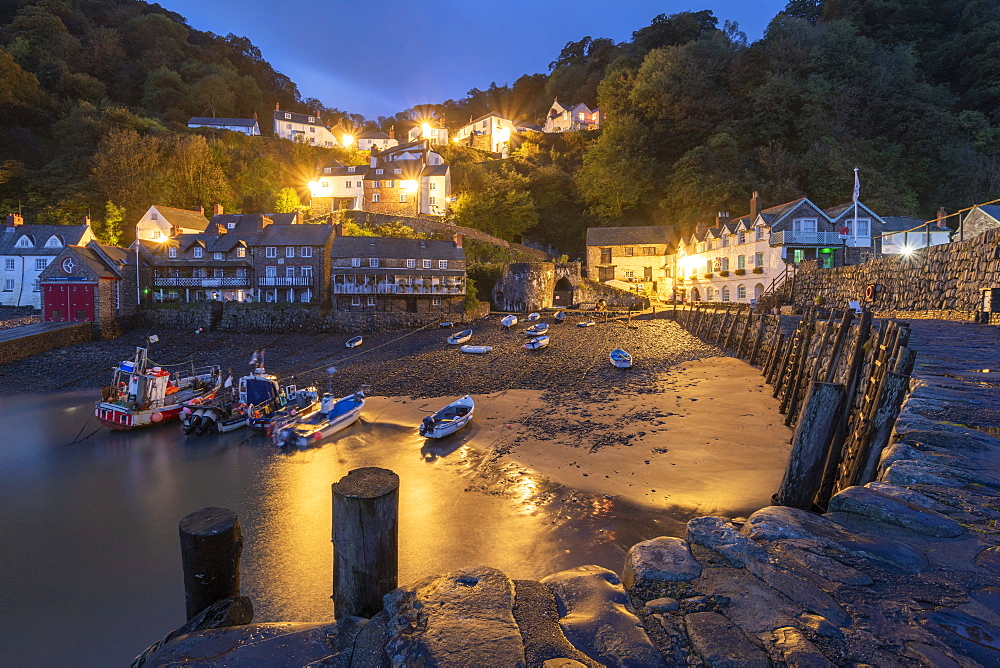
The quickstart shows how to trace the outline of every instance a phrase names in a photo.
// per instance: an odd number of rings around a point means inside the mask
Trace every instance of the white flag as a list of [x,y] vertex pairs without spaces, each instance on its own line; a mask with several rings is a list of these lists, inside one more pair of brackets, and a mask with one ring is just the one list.
[[852,201],[856,204],[859,199],[860,190],[859,175],[858,168],[854,168],[854,185],[853,196]]

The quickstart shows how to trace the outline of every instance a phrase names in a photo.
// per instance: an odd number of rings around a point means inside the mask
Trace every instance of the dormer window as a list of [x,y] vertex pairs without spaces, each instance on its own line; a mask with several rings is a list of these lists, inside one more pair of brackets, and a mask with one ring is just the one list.
[[54,235],[48,239],[46,243],[46,247],[51,248],[62,248],[63,244],[59,237]]
[[246,254],[246,249],[243,247],[237,247],[236,252],[237,259],[238,258],[244,258]]
[[383,173],[383,169],[379,168],[380,169],[376,169],[375,172],[378,175],[382,175]]
[[315,122],[315,117],[311,116],[308,117],[308,122],[311,123]]
[[213,255],[213,259],[216,260],[222,260],[224,259],[223,255],[224,256],[223,252],[214,252]]
[[360,267],[361,265],[361,259],[359,258],[352,258],[351,262],[351,266],[354,267]]
[[177,248],[173,247],[172,247],[168,249],[168,257],[172,259],[178,258],[177,257]]
[[401,169],[394,169],[394,174],[401,174]]
[[195,246],[193,250],[193,257],[197,259],[199,259],[203,257],[203,249],[199,246]]
[[19,248],[28,248],[33,246],[32,242],[28,236],[21,236],[16,245]]
[[[329,174],[332,172],[332,168],[328,167],[327,167],[325,168],[324,169],[324,173]],[[354,170],[349,170],[352,171]]]
[[379,267],[379,258],[370,258],[369,263],[370,268],[375,268]]
[[348,173],[353,173],[356,171],[356,167],[352,166],[348,167]]
[[286,112],[284,115],[284,117],[286,120],[290,120],[292,118],[291,114]]

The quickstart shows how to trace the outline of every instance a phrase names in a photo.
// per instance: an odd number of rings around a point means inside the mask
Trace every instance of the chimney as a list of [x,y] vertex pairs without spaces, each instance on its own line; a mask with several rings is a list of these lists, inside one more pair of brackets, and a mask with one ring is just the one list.
[[759,195],[757,191],[754,191],[750,201],[750,213],[751,223],[755,220],[757,216],[760,211],[759,206]]
[[84,215],[83,223],[84,225],[89,226],[90,226],[91,222],[91,218],[89,215],[85,216]]
[[213,206],[213,216],[219,216],[223,215],[224,209],[222,205],[216,202]]
[[456,248],[463,248],[463,233],[454,233],[453,240]]
[[394,134],[394,126],[395,125],[391,126],[390,127],[389,135],[390,139],[395,139]]
[[706,233],[708,228],[706,224],[702,222],[697,222],[695,230],[696,234],[701,235]]
[[294,224],[298,224],[300,225],[304,223],[304,215],[302,209],[297,209],[295,213],[295,220]]
[[6,225],[11,228],[23,225],[23,218],[20,214],[8,213],[6,217]]
[[194,210],[203,215],[204,215],[205,211],[203,206],[200,205],[194,209]]
[[344,237],[344,226],[342,222],[338,222],[333,225],[333,233],[334,237]]
[[716,226],[719,227],[728,223],[730,219],[730,215],[728,211],[726,212],[721,212],[721,211],[717,213]]
[[280,106],[279,102],[276,101],[275,105],[275,109],[276,111],[280,111]]
[[377,165],[377,160],[376,156],[377,150],[374,144],[371,149],[370,167],[374,169]]
[[938,228],[946,228],[947,226],[945,221],[947,215],[946,211],[944,207],[939,207],[937,214],[937,219],[936,224]]

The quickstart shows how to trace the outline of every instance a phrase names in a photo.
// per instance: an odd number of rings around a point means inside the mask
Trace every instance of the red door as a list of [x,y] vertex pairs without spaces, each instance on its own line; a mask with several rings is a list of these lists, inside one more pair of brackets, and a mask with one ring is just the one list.
[[92,322],[94,319],[94,294],[96,286],[92,284],[84,284],[80,285],[68,285],[69,291],[68,297],[69,307],[68,311],[69,315],[69,320],[73,322]]
[[44,317],[45,322],[64,322],[68,321],[69,315],[67,309],[67,290],[69,286],[65,284],[42,284],[43,295]]
[[94,318],[94,298],[95,286],[91,284],[43,284],[44,316],[45,321],[60,322],[92,322]]

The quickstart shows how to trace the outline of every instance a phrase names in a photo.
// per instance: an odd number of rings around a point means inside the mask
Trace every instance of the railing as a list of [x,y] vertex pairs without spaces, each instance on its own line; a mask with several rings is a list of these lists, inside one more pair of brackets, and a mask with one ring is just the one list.
[[246,288],[250,287],[250,281],[249,277],[215,277],[211,278],[199,277],[154,277],[154,287],[183,287],[206,288]]
[[373,294],[448,294],[453,295],[466,293],[463,285],[437,285],[427,286],[419,285],[371,284],[333,284],[333,294],[348,294],[352,295]]
[[[829,246],[840,246],[843,242],[838,232],[826,231],[811,232],[809,231],[789,231],[772,232],[769,244],[772,246],[777,246],[793,244],[818,245]],[[858,241],[861,242],[860,236]]]
[[315,279],[311,276],[301,276],[299,277],[258,277],[258,285],[261,287],[285,287],[308,286],[313,286]]

